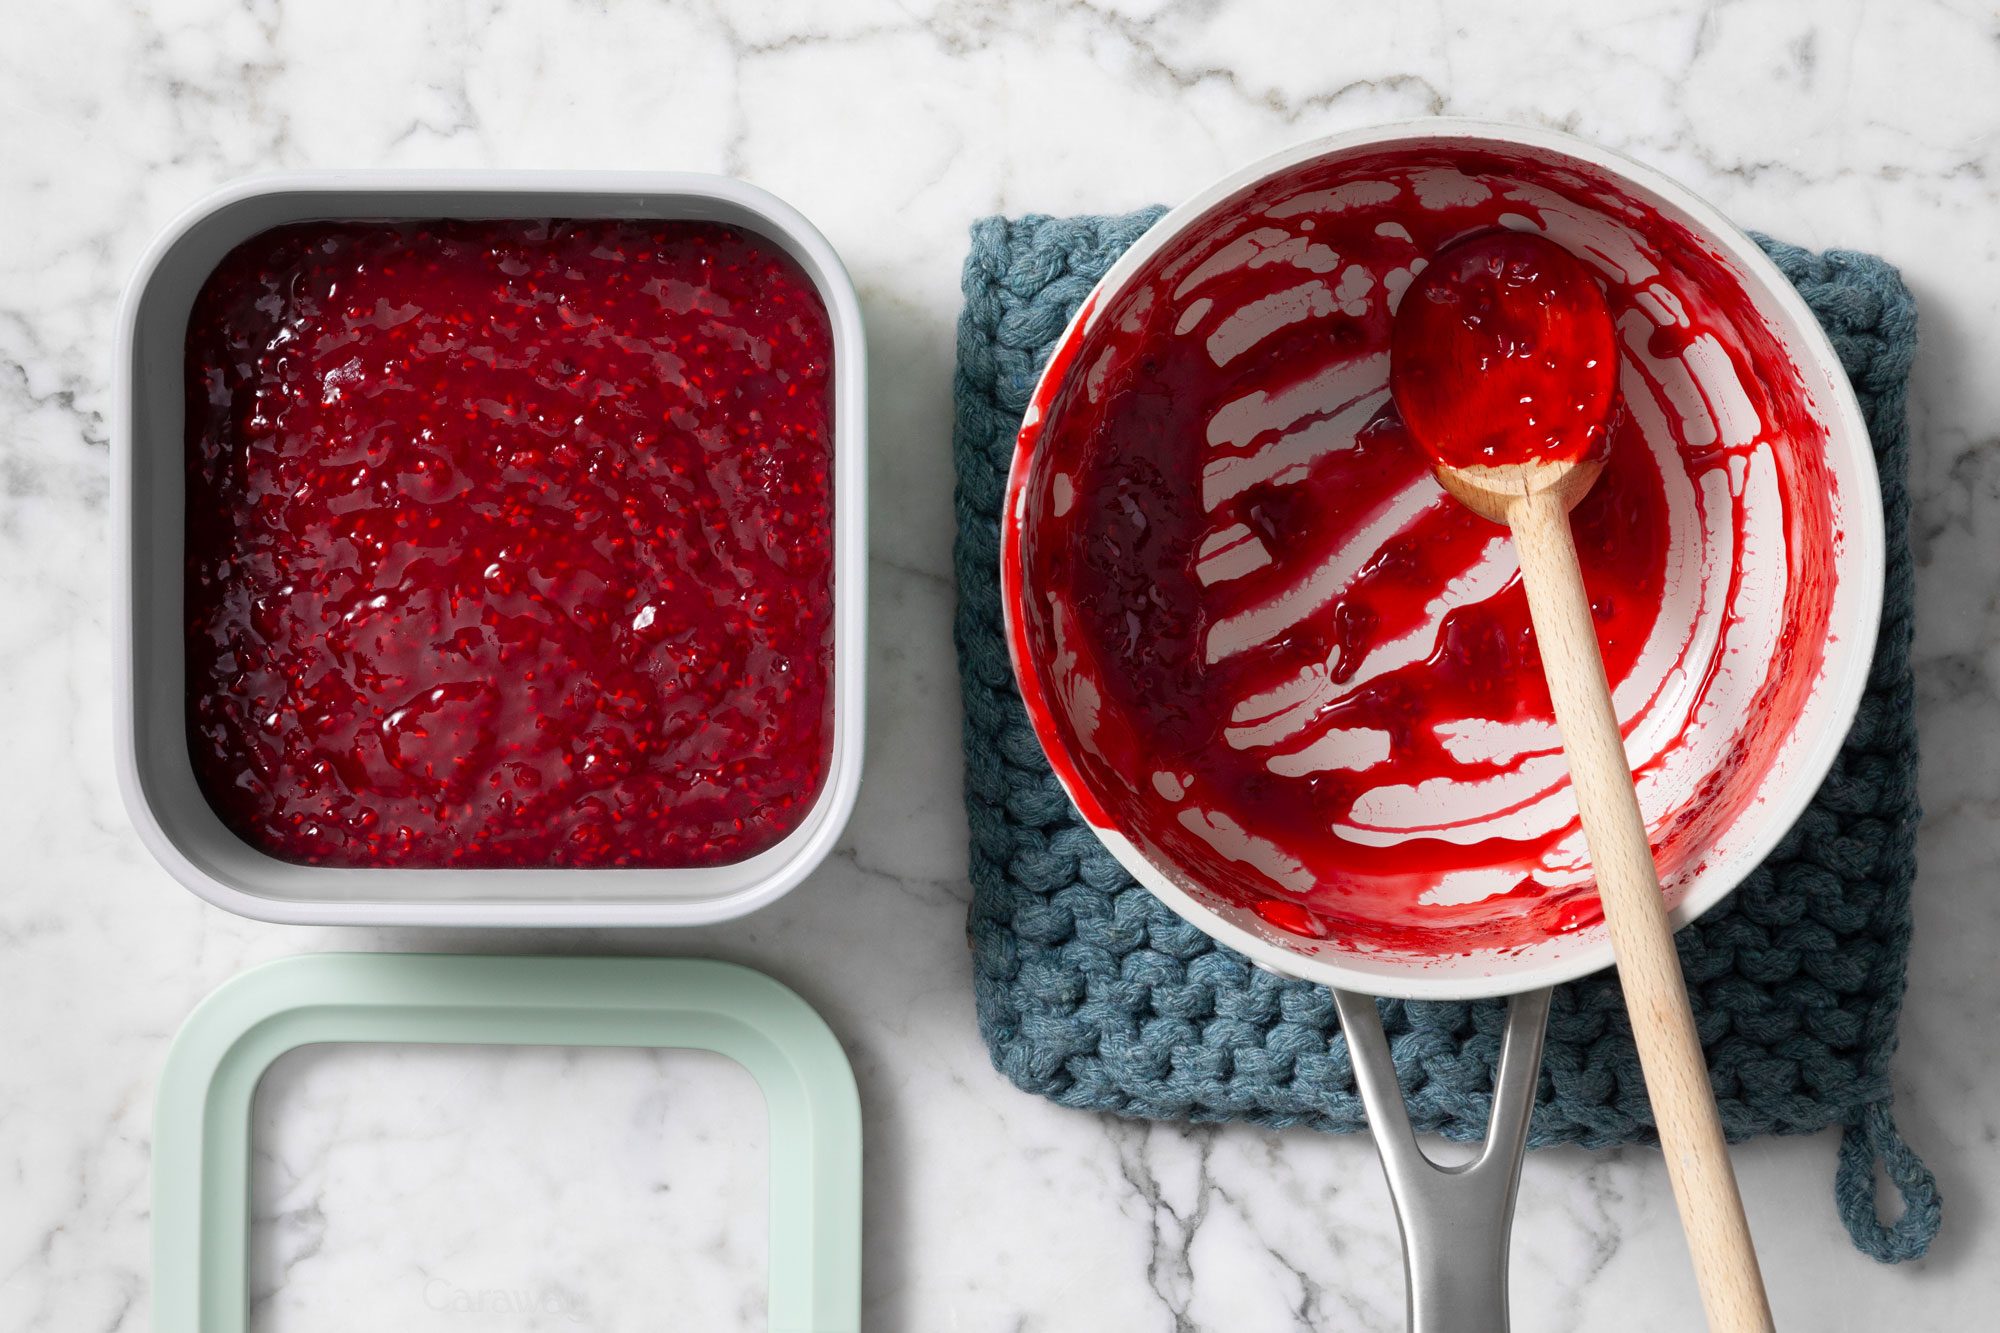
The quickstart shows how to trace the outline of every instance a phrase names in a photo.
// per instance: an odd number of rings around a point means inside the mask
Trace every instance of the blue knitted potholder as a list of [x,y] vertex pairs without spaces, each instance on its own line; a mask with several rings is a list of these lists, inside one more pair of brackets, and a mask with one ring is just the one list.
[[[955,394],[957,642],[963,685],[973,901],[970,913],[979,1023],[997,1069],[1019,1086],[1068,1106],[1148,1118],[1358,1130],[1366,1123],[1329,991],[1262,972],[1176,916],[1132,880],[1084,824],[1060,788],[1030,727],[1008,663],[998,588],[998,518],[1015,435],[1038,373],[1067,321],[1096,281],[1161,213],[1152,209],[1117,217],[987,219],[975,225],[964,275]],[[1885,1262],[1921,1256],[1942,1217],[1934,1177],[1896,1131],[1889,1073],[1905,980],[1918,806],[1910,645],[1913,592],[1908,533],[1906,392],[1916,339],[1914,302],[1893,267],[1871,254],[1808,251],[1761,241],[1824,325],[1858,394],[1874,442],[1885,504],[1888,560],[1884,615],[1867,693],[1852,731],[1815,801],[1774,853],[1732,896],[1676,937],[1725,1124],[1732,1139],[1842,1128],[1835,1201],[1857,1247]],[[1616,976],[1608,970],[1556,990],[1530,1143],[1600,1146],[1656,1141]],[[1415,1127],[1463,1141],[1484,1137],[1505,1004],[1384,1001],[1383,1014]],[[1901,1217],[1887,1225],[1877,1217],[1876,1164],[1901,1194]]]

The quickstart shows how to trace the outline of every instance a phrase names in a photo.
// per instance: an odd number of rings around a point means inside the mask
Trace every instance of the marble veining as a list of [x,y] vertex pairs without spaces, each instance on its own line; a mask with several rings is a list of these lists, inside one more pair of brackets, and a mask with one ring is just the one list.
[[765,1304],[768,1148],[763,1098],[749,1073],[722,1056],[688,1051],[336,1046],[302,1048],[281,1058],[262,1082],[253,1112],[252,1217],[249,1287],[253,1327],[269,1330],[370,1327],[443,1331],[483,1318],[530,1329],[657,1327],[662,1310],[690,1328],[760,1327]]
[[[171,1034],[200,995],[255,961],[330,948],[717,954],[772,970],[821,1008],[850,1049],[868,1116],[866,1327],[890,1332],[1049,1333],[1097,1326],[1179,1333],[1400,1328],[1402,1283],[1386,1193],[1362,1141],[1125,1123],[1066,1111],[1012,1091],[989,1070],[971,1018],[949,576],[949,373],[966,223],[989,211],[1104,211],[1181,198],[1233,166],[1310,135],[1423,113],[1485,115],[1580,132],[1674,174],[1743,223],[1805,245],[1876,249],[1902,267],[1924,311],[1912,406],[1926,818],[1897,1114],[1947,1191],[1947,1230],[1925,1262],[1886,1270],[1851,1252],[1829,1201],[1833,1138],[1751,1144],[1736,1157],[1778,1314],[1792,1329],[1971,1328],[1990,1321],[2000,1177],[2000,1067],[1992,1034],[2000,873],[2000,390],[1991,331],[2000,315],[2000,19],[1983,0],[1765,0],[1613,7],[1566,0],[1496,9],[1371,1],[1321,9],[1225,0],[857,0],[837,6],[737,3],[589,4],[86,0],[23,9],[0,48],[7,132],[0,139],[0,690],[10,702],[0,819],[10,865],[0,903],[0,1322],[31,1331],[147,1328],[147,1170],[152,1089]],[[861,288],[872,348],[873,634],[868,778],[846,842],[814,880],[780,905],[729,929],[572,935],[282,929],[205,908],[149,860],[124,818],[111,768],[107,423],[116,301],[151,235],[213,185],[258,170],[344,166],[587,167],[732,171],[779,192],[825,229]],[[757,1328],[762,1257],[754,1089],[727,1067],[607,1054],[358,1051],[292,1056],[261,1099],[253,1276],[260,1330]],[[1562,1151],[1529,1161],[1513,1249],[1517,1329],[1680,1329],[1699,1320],[1658,1158]]]

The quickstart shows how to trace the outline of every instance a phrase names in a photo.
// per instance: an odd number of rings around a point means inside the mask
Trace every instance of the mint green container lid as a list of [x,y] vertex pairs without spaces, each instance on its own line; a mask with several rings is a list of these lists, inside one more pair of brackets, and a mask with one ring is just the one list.
[[[153,1326],[158,1333],[241,1333],[245,1327],[251,1104],[258,1082],[276,1058],[301,1045],[344,1042],[678,1048],[706,1050],[735,1059],[753,1075],[767,1100],[770,1146],[769,1327],[776,1333],[859,1333],[861,1130],[858,1096],[850,1067],[836,1038],[819,1015],[790,989],[750,968],[709,960],[493,957],[390,954],[317,954],[270,963],[228,981],[200,1004],[177,1035],[162,1076],[156,1111],[153,1160]],[[633,1237],[634,1245],[671,1244],[672,1237]]]

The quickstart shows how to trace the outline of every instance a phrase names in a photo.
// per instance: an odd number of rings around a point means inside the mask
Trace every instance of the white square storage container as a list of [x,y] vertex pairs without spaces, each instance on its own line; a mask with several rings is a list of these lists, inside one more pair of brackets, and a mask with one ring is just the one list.
[[[853,287],[832,247],[802,215],[766,192],[730,178],[683,174],[356,171],[270,177],[235,183],[197,205],[168,228],[143,259],[121,306],[113,427],[113,503],[118,591],[115,698],[119,778],[127,806],[147,848],[186,886],[210,902],[242,915],[276,922],[456,926],[649,926],[705,924],[742,915],[790,891],[827,855],[851,813],[862,770],[866,612],[866,441],[864,333]],[[730,224],[776,243],[806,271],[826,306],[833,335],[833,745],[821,791],[807,816],[775,846],[736,864],[692,869],[428,869],[336,868],[291,864],[256,850],[222,823],[197,785],[187,741],[184,654],[184,348],[191,303],[219,260],[240,242],[271,228],[302,221],[521,218],[691,220]]]

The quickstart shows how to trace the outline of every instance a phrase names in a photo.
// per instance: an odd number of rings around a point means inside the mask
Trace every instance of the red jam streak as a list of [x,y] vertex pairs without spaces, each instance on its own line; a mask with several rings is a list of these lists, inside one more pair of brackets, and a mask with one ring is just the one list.
[[222,821],[253,846],[288,862],[351,867],[697,867],[737,862],[777,843],[809,813],[829,766],[832,735],[832,338],[827,312],[805,272],[771,244],[729,226],[682,222],[511,220],[300,224],[260,234],[228,254],[197,296],[187,334],[186,670],[190,748],[197,780]]
[[1821,427],[1793,365],[1725,262],[1675,223],[1581,175],[1508,155],[1404,149],[1311,163],[1220,206],[1158,253],[1057,351],[1069,370],[1045,383],[1020,442],[1009,542],[1020,558],[1014,649],[1031,715],[1080,806],[1198,897],[1336,947],[1436,956],[1528,947],[1599,920],[1588,861],[1508,534],[1443,495],[1389,395],[1394,316],[1437,256],[1470,236],[1533,232],[1578,257],[1604,291],[1618,359],[1604,473],[1571,519],[1636,783],[1670,895],[1752,798],[1814,686],[1831,613],[1834,496]]
[[1591,456],[1606,443],[1605,422],[1616,393],[1617,363],[1615,334],[1608,310],[1589,270],[1560,246],[1539,235],[1502,230],[1459,242],[1435,257],[1405,295],[1393,321],[1390,362],[1391,393],[1403,421],[1434,461],[1451,468],[1574,462]]

